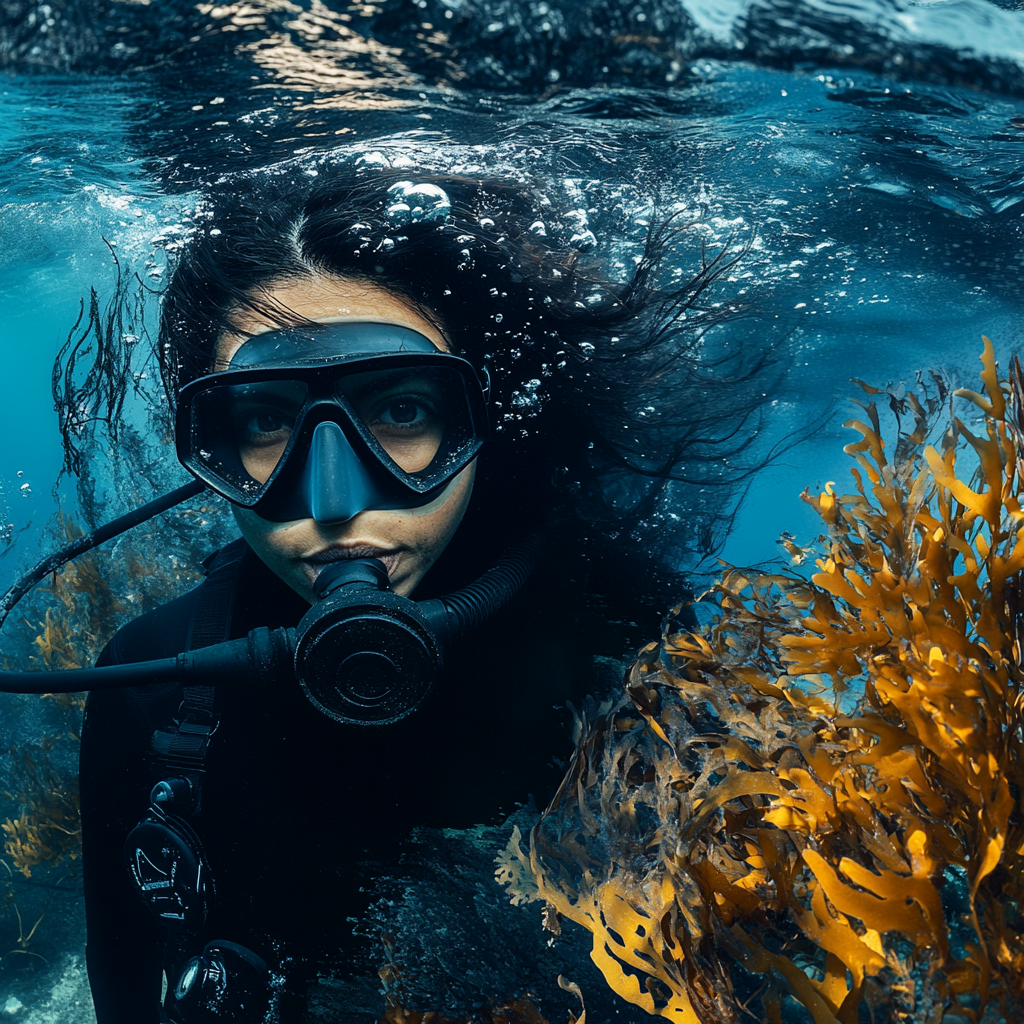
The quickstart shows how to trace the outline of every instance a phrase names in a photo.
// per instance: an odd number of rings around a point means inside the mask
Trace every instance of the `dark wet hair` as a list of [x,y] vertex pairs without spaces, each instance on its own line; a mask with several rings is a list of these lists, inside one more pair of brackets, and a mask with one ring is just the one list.
[[[523,530],[548,522],[561,566],[596,589],[633,604],[642,593],[663,611],[680,589],[675,568],[685,554],[713,551],[728,520],[729,500],[742,475],[735,462],[756,430],[767,357],[764,345],[749,362],[741,345],[712,345],[707,332],[738,313],[736,305],[713,299],[712,287],[743,253],[702,254],[693,273],[681,279],[670,263],[687,225],[664,220],[650,229],[633,271],[616,282],[571,211],[558,211],[537,188],[515,182],[352,166],[319,172],[255,176],[208,200],[205,219],[182,252],[163,296],[158,350],[161,371],[171,403],[180,386],[210,370],[217,340],[247,310],[285,326],[302,320],[271,299],[265,287],[279,280],[330,274],[364,279],[404,297],[445,330],[457,352],[488,372],[492,387],[492,435],[480,459],[471,508],[443,562],[474,573]],[[388,188],[407,180],[441,187],[452,202],[448,219],[396,226],[389,215]]]

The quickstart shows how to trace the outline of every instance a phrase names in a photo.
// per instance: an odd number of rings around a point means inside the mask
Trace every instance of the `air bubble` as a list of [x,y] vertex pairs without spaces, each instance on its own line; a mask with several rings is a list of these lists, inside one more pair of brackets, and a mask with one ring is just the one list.
[[581,251],[588,251],[596,247],[597,241],[593,232],[588,229],[584,231],[575,233],[570,237],[570,245]]
[[449,217],[451,210],[451,201],[446,192],[435,184],[404,181],[392,185],[388,190],[389,204],[386,209],[385,214],[391,227],[399,228],[416,223],[434,223],[443,224]]
[[355,163],[357,167],[361,166],[377,168],[386,168],[390,166],[388,159],[381,153],[377,151],[370,151],[360,156]]
[[513,392],[511,399],[511,405],[515,408],[532,410],[534,414],[541,408],[542,398],[538,392],[541,387],[541,381],[537,379],[531,379],[523,384],[522,390]]

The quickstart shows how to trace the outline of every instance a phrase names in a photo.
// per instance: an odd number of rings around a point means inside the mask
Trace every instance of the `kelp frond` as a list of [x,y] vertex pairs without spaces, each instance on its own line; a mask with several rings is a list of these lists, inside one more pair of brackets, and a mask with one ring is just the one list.
[[1019,574],[1024,567],[1024,518],[1019,501],[1022,414],[998,379],[992,346],[985,338],[981,391],[956,393],[977,421],[952,420],[938,447],[928,444],[930,425],[948,397],[934,383],[900,396],[884,392],[901,423],[891,460],[874,400],[850,424],[862,437],[845,449],[855,461],[853,494],[804,494],[828,529],[812,579],[728,571],[713,591],[720,613],[708,631],[668,633],[642,652],[626,676],[627,700],[582,728],[571,771],[523,850],[518,834],[500,863],[499,876],[518,900],[538,900],[593,933],[592,957],[611,987],[629,1002],[682,1024],[799,1020],[824,1023],[1022,1020],[1024,945],[1021,921],[1024,776]]
[[24,791],[13,798],[20,804],[20,815],[16,818],[8,818],[0,827],[6,835],[4,847],[15,868],[26,877],[31,877],[33,869],[43,865],[54,867],[66,861],[77,859],[81,849],[80,809],[77,779],[66,779],[50,765],[48,753],[53,741],[44,741],[35,757],[27,747],[14,752],[21,762],[25,782]]
[[71,474],[80,477],[87,471],[88,449],[95,440],[97,428],[105,432],[114,448],[118,445],[125,418],[124,409],[129,387],[140,393],[145,374],[135,366],[151,357],[148,344],[139,347],[139,340],[147,337],[145,318],[148,290],[137,277],[126,277],[113,245],[105,239],[116,273],[115,287],[107,306],[101,309],[96,289],[90,289],[88,304],[81,302],[78,316],[54,362],[51,373],[51,390],[63,445],[64,459],[60,475]]

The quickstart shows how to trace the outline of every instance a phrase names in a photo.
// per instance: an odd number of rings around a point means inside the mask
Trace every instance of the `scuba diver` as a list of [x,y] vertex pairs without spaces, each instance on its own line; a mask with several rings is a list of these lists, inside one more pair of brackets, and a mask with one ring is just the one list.
[[543,803],[555,791],[571,748],[567,702],[608,689],[621,658],[657,631],[662,613],[685,596],[679,558],[713,548],[732,458],[743,449],[764,396],[759,371],[733,349],[716,358],[704,335],[731,312],[708,293],[733,256],[705,262],[685,281],[668,273],[676,228],[652,229],[635,271],[615,282],[542,193],[510,182],[356,166],[249,180],[211,199],[162,296],[158,359],[174,414],[177,457],[198,483],[230,502],[242,537],[208,558],[200,586],[119,629],[92,672],[81,743],[81,794],[88,970],[99,1024],[305,1019],[317,979],[353,969],[360,952],[352,934],[373,880],[415,827],[461,828],[502,819],[532,797]]

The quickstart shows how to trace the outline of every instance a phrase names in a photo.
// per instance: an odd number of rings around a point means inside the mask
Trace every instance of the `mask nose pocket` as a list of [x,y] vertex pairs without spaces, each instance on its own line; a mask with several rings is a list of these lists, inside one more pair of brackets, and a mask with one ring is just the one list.
[[319,424],[314,431],[302,479],[302,489],[314,521],[323,524],[336,524],[345,522],[379,502],[379,494],[372,478],[336,422],[326,421]]

